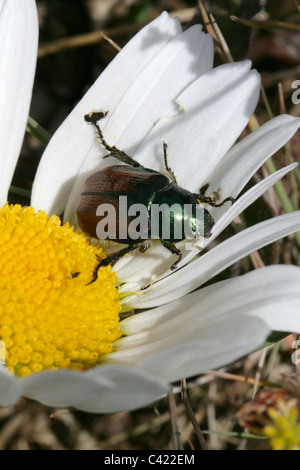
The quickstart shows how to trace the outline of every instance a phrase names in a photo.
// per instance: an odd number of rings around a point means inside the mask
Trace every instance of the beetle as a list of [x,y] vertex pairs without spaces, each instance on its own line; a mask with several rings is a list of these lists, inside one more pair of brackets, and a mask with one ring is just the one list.
[[[143,252],[149,248],[145,243],[149,238],[149,233],[134,240],[128,236],[124,237],[119,236],[125,225],[129,226],[133,219],[130,215],[121,218],[120,209],[118,204],[120,196],[126,196],[129,207],[137,203],[141,204],[146,207],[148,229],[152,223],[153,214],[152,210],[155,204],[159,206],[164,204],[175,209],[167,213],[169,220],[164,220],[166,214],[162,214],[160,219],[155,221],[158,225],[158,237],[163,246],[173,254],[177,255],[177,260],[172,264],[171,269],[175,269],[182,257],[182,252],[176,247],[176,243],[186,238],[183,231],[180,237],[174,227],[175,220],[180,222],[182,228],[186,222],[194,234],[197,227],[201,226],[200,235],[206,238],[210,237],[215,222],[209,211],[201,205],[206,204],[219,208],[229,201],[233,204],[234,198],[228,197],[220,203],[200,193],[193,193],[179,186],[175,176],[168,164],[167,153],[167,144],[163,142],[164,165],[166,170],[166,174],[157,171],[143,166],[137,161],[123,151],[108,144],[104,138],[102,131],[98,123],[108,113],[98,112],[93,112],[84,116],[85,121],[92,124],[96,129],[100,142],[109,153],[102,158],[111,156],[123,163],[121,164],[109,166],[90,175],[85,182],[76,209],[78,223],[83,232],[93,238],[97,238],[97,226],[102,217],[96,214],[98,206],[109,204],[116,210],[116,229],[111,233],[107,232],[107,238],[119,243],[127,244],[127,247],[103,259],[97,256],[98,263],[94,271],[91,284],[97,279],[98,270],[102,266],[112,265],[124,255],[139,248]],[[171,227],[167,237],[163,234],[163,228],[167,221]],[[184,210],[187,204],[193,209],[187,220]]]

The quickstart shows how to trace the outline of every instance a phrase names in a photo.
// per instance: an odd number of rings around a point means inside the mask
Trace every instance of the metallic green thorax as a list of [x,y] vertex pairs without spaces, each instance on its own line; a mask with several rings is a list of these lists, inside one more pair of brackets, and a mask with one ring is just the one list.
[[[178,242],[187,238],[194,238],[197,236],[208,237],[214,224],[214,220],[210,214],[203,206],[199,204],[195,195],[174,183],[169,183],[167,187],[156,192],[151,202],[151,211],[150,216],[153,227],[154,217],[160,219],[155,221],[159,227],[159,233],[157,238],[167,240],[172,243]],[[156,205],[156,211],[154,211],[153,205]],[[157,211],[160,207],[162,210]]]

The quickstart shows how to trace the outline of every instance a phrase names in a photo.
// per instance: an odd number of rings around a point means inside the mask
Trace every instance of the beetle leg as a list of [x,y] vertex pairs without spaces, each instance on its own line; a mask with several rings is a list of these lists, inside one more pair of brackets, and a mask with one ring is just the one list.
[[140,289],[141,291],[145,290],[154,284],[157,280],[159,276],[158,275],[154,275],[151,277],[151,281],[147,284],[141,287]]
[[208,204],[212,206],[213,207],[219,207],[223,206],[226,202],[230,201],[232,205],[235,201],[236,200],[232,197],[228,197],[224,199],[221,203],[216,203],[213,198],[205,196],[201,194],[195,194],[196,197],[199,203]]
[[148,245],[142,244],[141,244],[139,248],[139,250],[141,253],[145,253],[149,248],[149,243]]
[[223,206],[225,202],[231,201],[232,205],[235,201],[236,200],[232,197],[228,197],[221,202],[222,203],[217,203],[213,198],[206,196],[205,197],[205,192],[206,192],[209,186],[209,183],[207,183],[199,189],[199,193],[195,195],[199,203],[208,204],[214,207],[219,207]]
[[207,190],[209,186],[209,183],[208,183],[204,185],[199,189],[199,194],[201,195],[205,195],[205,193]]
[[112,254],[106,258],[102,258],[97,255],[96,256],[98,263],[94,270],[92,279],[87,285],[94,283],[97,280],[99,268],[110,265],[113,265],[122,257],[126,254],[132,251],[133,251],[140,246],[142,242],[137,242],[117,252]]
[[182,257],[182,253],[175,245],[175,244],[162,239],[160,239],[161,242],[163,246],[169,250],[172,254],[174,254],[178,256],[178,258],[173,264],[171,267],[171,270],[174,270],[177,266],[180,261],[181,261]]
[[144,168],[144,167],[131,157],[125,153],[125,152],[118,149],[114,146],[113,147],[109,147],[105,146],[106,149],[110,150],[110,154],[107,155],[102,158],[106,158],[110,156],[111,156],[128,165],[137,168]]
[[176,178],[174,173],[171,169],[168,164],[167,153],[167,145],[164,141],[163,143],[163,147],[164,161],[165,168],[170,177],[171,181],[177,184]]
[[110,153],[102,158],[106,158],[111,156],[128,165],[138,168],[138,167],[143,168],[138,162],[124,152],[124,151],[120,150],[114,146],[110,146],[105,140],[101,129],[98,123],[99,120],[106,116],[107,112],[105,113],[97,112],[93,112],[83,117],[88,122],[92,123],[95,127],[97,131],[100,140],[102,144]]
[[80,272],[73,272],[75,273],[71,273],[72,278],[75,278],[79,276],[80,274]]

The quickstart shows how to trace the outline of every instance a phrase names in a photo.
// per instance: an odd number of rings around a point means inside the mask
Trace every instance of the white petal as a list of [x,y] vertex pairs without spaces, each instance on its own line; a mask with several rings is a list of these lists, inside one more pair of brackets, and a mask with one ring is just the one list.
[[[116,110],[109,113],[102,126],[105,138],[109,144],[125,150],[129,155],[133,155],[153,126],[162,115],[171,115],[176,112],[175,99],[189,84],[199,76],[211,69],[213,60],[213,47],[211,37],[202,32],[199,24],[178,35],[166,44],[147,65],[130,85],[119,102]],[[115,158],[104,161],[99,160],[99,151],[104,152],[100,147],[99,142],[95,137],[95,146],[87,157],[81,168],[68,201],[64,218],[73,224],[77,221],[72,219],[83,183],[87,176],[100,167],[116,163]],[[163,170],[162,145],[162,141],[158,141],[160,158],[150,149],[147,153],[147,159],[144,163],[146,167],[153,168],[158,167]],[[91,130],[86,127],[86,132]]]
[[[43,157],[41,166],[38,171],[36,188],[33,193],[32,204],[36,207],[42,206],[49,212],[61,212],[66,201],[67,194],[73,185],[75,177],[82,163],[88,155],[88,160],[83,168],[81,168],[80,182],[92,171],[100,165],[99,153],[101,153],[99,143],[95,137],[93,131],[83,121],[83,115],[93,108],[109,110],[109,115],[105,127],[105,135],[108,141],[113,144],[112,139],[120,136],[134,115],[136,104],[143,105],[143,94],[149,95],[148,87],[144,80],[143,68],[149,70],[147,77],[153,84],[160,79],[160,75],[169,64],[164,53],[159,55],[159,51],[178,31],[178,24],[176,29],[168,25],[170,32],[166,31],[165,24],[168,17],[163,14],[161,21],[157,20],[140,32],[121,52],[102,74],[94,85],[56,133]],[[197,63],[187,69],[191,72],[186,74],[185,80],[173,80],[173,85],[178,93],[192,78],[200,67]],[[126,104],[126,90],[141,72],[143,79],[138,81],[139,86],[133,86],[134,100],[129,92],[129,105]],[[175,43],[170,49],[171,54],[168,60],[172,62],[174,51],[177,55],[177,63],[180,68],[183,59],[179,60],[183,52]],[[126,133],[126,139],[132,144],[135,138],[142,139],[136,128],[136,123],[133,123],[135,129]],[[148,125],[152,126],[155,119],[155,114],[160,113],[154,106],[149,116],[146,109],[144,113],[148,120]],[[145,53],[146,41],[151,34],[157,38],[153,43],[157,44],[156,48],[153,47]],[[48,191],[51,184],[51,193],[59,191],[51,208]],[[111,121],[114,115],[113,111],[117,104],[117,112],[118,122]],[[197,34],[186,33],[179,36],[199,36],[198,28],[194,29]],[[162,41],[157,41],[158,33],[162,33]],[[187,66],[191,61],[187,56],[187,50],[185,52]],[[192,37],[187,39],[188,44],[196,39]],[[77,194],[70,197],[73,201],[77,199]],[[69,140],[66,132],[73,132]],[[164,81],[168,80],[168,74],[165,74]],[[139,125],[143,121],[139,115]],[[168,19],[172,26],[174,20]],[[74,201],[71,212],[74,212]],[[152,67],[152,59],[156,66]],[[168,101],[168,93],[166,93],[166,101]],[[55,162],[60,158],[58,166]],[[78,181],[75,185],[81,187]],[[125,107],[123,113],[122,102]],[[70,214],[70,207],[66,211]],[[159,105],[163,107],[164,101]],[[109,123],[111,123],[111,136]],[[125,94],[125,99],[120,100]],[[146,66],[150,61],[150,67]],[[180,83],[181,88],[177,89]],[[89,133],[90,137],[86,138]]]
[[[114,363],[122,362],[140,367],[155,375],[163,377],[170,381],[203,372],[208,369],[222,366],[236,359],[262,343],[271,329],[277,329],[287,331],[300,331],[300,268],[284,265],[267,267],[230,280],[217,283],[186,296],[184,300],[178,300],[167,305],[139,314],[122,322],[122,327],[129,336],[119,341],[119,351],[110,355],[109,360]],[[257,323],[252,316],[262,319]]]
[[275,172],[264,179],[243,194],[227,211],[224,215],[219,218],[213,229],[212,235],[207,241],[206,246],[219,235],[232,221],[256,200],[265,192],[289,172],[296,168],[299,164],[295,163],[287,166],[282,169]]
[[62,407],[67,407],[72,406],[85,411],[103,413],[107,413],[138,408],[151,402],[159,398],[168,392],[168,386],[166,382],[158,378],[154,378],[144,372],[135,370],[127,367],[107,366],[103,366],[91,370],[87,372],[79,372],[67,370],[54,371],[34,374],[22,379],[24,395],[30,398],[49,406]]
[[[126,335],[129,335],[128,338],[121,338],[122,350],[131,337],[135,338],[137,334],[150,330],[169,321],[179,316],[186,318],[186,312],[190,309],[192,309],[194,305],[204,301],[205,298],[216,292],[216,285],[219,289],[233,280],[224,280],[201,289],[194,293],[189,294],[184,297],[184,304],[181,298],[174,301],[134,315],[122,321],[121,324],[122,329]],[[201,318],[206,313],[202,311],[201,314]]]
[[94,398],[98,391],[99,387],[112,389],[113,385],[110,381],[104,378],[95,383],[87,374],[69,370],[58,370],[33,374],[23,379],[22,378],[23,392],[24,396],[38,401],[46,405],[62,407],[74,406],[84,397],[88,400]]
[[[245,275],[216,283],[185,296],[184,301],[180,299],[164,305],[127,318],[121,324],[122,330],[129,336],[119,340],[122,349],[139,343],[142,332],[148,332],[147,342],[155,341],[165,337],[165,329],[170,332],[173,327],[178,335],[182,333],[180,328],[200,327],[211,321],[212,316],[227,315],[228,311],[235,311],[241,314],[256,310],[259,306],[267,305],[272,302],[276,303],[281,299],[289,305],[289,299],[296,297],[300,303],[300,292],[299,288],[300,278],[300,268],[294,266],[276,265],[262,268],[251,272]],[[284,325],[289,331],[293,330],[294,326],[287,323]],[[300,309],[299,311],[297,328],[300,328]],[[284,321],[289,320],[283,312]]]
[[100,412],[105,413],[134,410],[158,400],[163,396],[167,394],[170,390],[169,386],[164,378],[150,375],[149,373],[140,369],[132,369],[128,367],[106,366],[102,369],[100,368],[91,370],[89,374],[96,380],[103,375],[113,383],[113,390],[99,390],[98,394],[93,401],[87,401],[84,396],[84,401],[77,404],[76,407],[85,411],[92,412]]
[[[222,199],[229,196],[236,197],[252,176],[263,163],[286,143],[295,133],[300,126],[300,119],[287,115],[280,115],[266,123],[257,130],[250,134],[240,142],[233,146],[208,180],[210,184],[208,192],[222,189]],[[220,214],[225,209],[220,208]]]
[[[172,39],[146,67],[127,91],[118,105],[117,112],[109,115],[105,129],[106,136],[110,143],[126,149],[127,153],[133,155],[141,142],[161,116],[167,116],[177,113],[177,107],[174,101],[180,93],[197,78],[210,70],[213,64],[213,45],[211,36],[202,32],[200,25],[195,25]],[[143,162],[147,167],[154,168],[157,163],[156,158],[152,155],[148,155],[147,159]],[[163,164],[159,164],[159,168],[163,169]],[[162,144],[160,140],[159,145],[162,151]]]
[[[274,294],[272,308],[267,308],[263,305],[258,306],[258,308],[252,310],[249,314],[262,319],[268,326],[272,330],[300,333],[300,289],[299,291],[300,278],[299,274],[300,270],[298,267],[284,265],[280,266],[272,266],[268,267],[268,283],[273,283],[275,289],[277,283],[279,295]],[[260,290],[265,287],[266,282],[256,290]]]
[[240,259],[268,244],[300,229],[300,210],[294,213],[282,215],[255,225],[255,226],[246,229],[220,244],[210,251],[193,262],[158,282],[145,291],[144,295],[139,297],[131,297],[124,299],[123,304],[131,306],[135,308],[146,308],[164,304],[180,297],[198,287]]
[[9,373],[5,371],[4,367],[0,366],[0,405],[5,407],[14,405],[19,399],[21,395],[21,382]]
[[[264,341],[270,331],[263,322],[256,318],[244,316],[240,317],[230,314],[226,319],[222,318],[218,323],[212,323],[204,327],[200,340],[188,341],[168,350],[164,350],[145,361],[139,366],[148,372],[158,376],[163,375],[167,381],[176,381],[183,377],[189,377],[210,369],[214,369],[228,364],[248,353]],[[161,364],[164,364],[163,371],[162,369]]]
[[260,87],[260,76],[255,70],[249,71],[251,64],[250,60],[241,63],[225,64],[208,72],[192,83],[176,100],[182,111],[178,117],[162,118],[153,129],[146,140],[142,143],[135,156],[140,161],[146,166],[150,154],[154,154],[161,167],[156,163],[155,169],[161,168],[162,157],[161,144],[164,140],[168,146],[168,162],[178,179],[178,184],[193,192],[198,192],[199,188],[237,138],[245,127],[257,103]]
[[127,284],[129,282],[138,282],[138,286],[141,287],[147,284],[151,281],[151,277],[165,272],[167,268],[170,268],[177,257],[169,254],[171,253],[158,241],[153,241],[151,248],[143,254],[137,250],[133,253],[120,259],[114,266],[113,269],[117,274],[119,283],[126,282],[124,288],[128,293]]
[[1,147],[0,158],[0,203],[1,207],[7,200],[7,194],[24,137],[28,116],[37,56],[38,32],[37,12],[34,0],[2,0],[0,4],[1,13],[0,20],[0,106],[1,110],[0,119],[0,143]]
[[53,213],[59,214],[63,212],[68,197],[74,183],[75,178],[87,154],[94,148],[95,167],[99,158],[99,148],[95,144],[96,140],[93,130],[87,126],[83,119],[84,115],[94,109],[112,112],[129,86],[144,68],[167,42],[182,31],[178,19],[171,19],[165,12],[162,15],[140,31],[122,50],[102,73],[95,83],[55,133],[43,155],[42,160],[37,172],[32,195],[32,205],[37,209],[41,208],[46,211],[49,215]]

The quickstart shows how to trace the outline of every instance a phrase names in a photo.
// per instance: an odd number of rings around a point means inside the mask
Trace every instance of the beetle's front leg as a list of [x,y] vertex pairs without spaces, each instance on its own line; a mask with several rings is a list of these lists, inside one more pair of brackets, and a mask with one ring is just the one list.
[[110,146],[105,140],[101,129],[98,123],[98,121],[106,116],[108,112],[102,113],[104,112],[92,112],[84,116],[85,121],[93,124],[97,131],[100,140],[102,144],[110,153],[102,158],[106,158],[111,156],[128,165],[138,168],[138,167],[143,168],[138,162],[124,152],[124,151],[120,150],[114,146]]
[[181,261],[182,257],[182,253],[175,245],[175,244],[162,239],[160,239],[161,242],[164,247],[168,249],[171,253],[177,255],[178,257],[178,258],[173,264],[170,269],[172,270],[176,269],[177,266],[180,261]]
[[218,203],[215,202],[213,198],[209,197],[199,194],[200,195],[196,195],[199,203],[208,204],[213,207],[219,207],[223,206],[226,202],[230,201],[232,205],[235,201],[236,200],[232,197],[229,197],[225,198],[222,202]]
[[225,198],[222,202],[218,203],[216,202],[214,198],[207,196],[205,196],[205,193],[209,186],[209,184],[207,184],[200,188],[199,193],[194,193],[195,196],[199,204],[208,204],[213,207],[219,207],[223,206],[226,202],[230,201],[232,205],[235,201],[234,197],[229,197]]
[[221,203],[217,203],[212,197],[205,196],[205,192],[206,192],[209,186],[209,182],[199,189],[199,193],[194,195],[196,196],[199,203],[208,204],[212,206],[213,207],[220,207],[224,205],[224,203],[228,202],[229,201],[233,204],[236,200],[232,197],[228,197],[224,199]]

